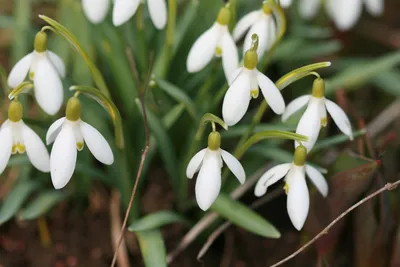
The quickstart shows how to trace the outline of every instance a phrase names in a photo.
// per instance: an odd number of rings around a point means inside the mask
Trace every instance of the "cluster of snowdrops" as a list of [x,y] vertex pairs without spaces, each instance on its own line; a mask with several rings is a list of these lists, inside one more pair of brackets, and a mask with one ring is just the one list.
[[[287,195],[287,210],[290,218],[296,229],[301,230],[309,212],[309,194],[305,176],[307,176],[323,196],[328,195],[328,184],[318,169],[306,163],[307,154],[311,151],[318,138],[321,127],[325,127],[328,123],[327,114],[328,112],[337,126],[351,140],[353,136],[350,122],[344,111],[336,104],[324,97],[325,82],[317,73],[313,73],[316,77],[313,84],[311,94],[301,96],[286,105],[279,89],[269,78],[257,69],[258,61],[274,44],[277,33],[276,22],[269,2],[263,2],[259,10],[254,11],[243,17],[236,25],[231,36],[228,26],[231,19],[231,11],[228,5],[221,8],[214,24],[195,41],[187,57],[187,70],[192,73],[200,71],[216,57],[221,57],[223,69],[229,86],[222,103],[222,117],[226,125],[230,127],[238,123],[246,113],[251,99],[259,97],[259,89],[274,113],[282,116],[282,122],[304,107],[307,107],[297,126],[296,133],[308,137],[307,142],[294,141],[294,161],[278,165],[265,172],[259,180],[254,191],[256,196],[263,196],[269,187],[284,178],[285,184],[284,189]],[[96,159],[104,164],[111,165],[114,160],[112,149],[100,132],[80,118],[82,109],[78,91],[66,103],[65,116],[57,120],[50,126],[46,135],[46,145],[53,144],[50,155],[42,140],[34,131],[23,122],[23,106],[18,100],[18,94],[11,93],[9,97],[11,101],[8,108],[8,119],[2,124],[0,132],[0,174],[4,171],[11,155],[25,152],[34,167],[43,172],[49,172],[55,189],[61,189],[68,183],[74,173],[77,157],[77,151],[81,151],[85,144]],[[67,74],[62,59],[48,49],[46,27],[36,34],[34,42],[34,51],[21,59],[12,69],[8,77],[9,86],[20,93],[33,89],[36,100],[43,111],[50,115],[56,115],[64,104],[62,79]],[[211,206],[218,196],[221,186],[221,170],[224,162],[242,185],[246,178],[245,171],[240,162],[231,154],[221,148],[221,137],[216,128],[215,122],[211,122],[214,130],[209,134],[207,147],[194,155],[187,166],[186,175],[191,179],[198,172],[195,188],[196,199],[200,208],[205,211]],[[114,0],[113,21],[116,27],[129,20],[134,14],[140,1],[128,1]],[[84,12],[92,23],[100,23],[104,18],[110,5],[109,0],[94,1],[83,0]],[[148,0],[150,14],[156,28],[161,29],[166,25],[167,10],[164,0]],[[369,9],[379,13],[383,2],[378,0],[365,0]],[[240,40],[244,35],[243,59],[240,64],[235,41]],[[313,10],[319,8],[319,1],[310,1],[317,4],[313,4]],[[341,17],[340,21],[346,20],[354,20],[355,16],[350,17],[345,18]],[[355,2],[362,4],[362,0],[348,1]],[[281,1],[288,6],[290,1]],[[24,81],[28,77],[32,82]],[[317,12],[313,11],[308,17]]]

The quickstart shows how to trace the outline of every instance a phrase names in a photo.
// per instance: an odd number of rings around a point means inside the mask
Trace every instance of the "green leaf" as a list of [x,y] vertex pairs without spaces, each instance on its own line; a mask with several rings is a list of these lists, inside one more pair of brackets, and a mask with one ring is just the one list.
[[136,233],[139,243],[144,262],[146,267],[167,267],[166,256],[166,251],[164,241],[161,234],[160,230],[156,229],[156,230],[141,231]]
[[244,205],[237,201],[232,199],[226,195],[222,193],[220,193],[217,199],[211,207],[212,210],[216,212],[221,216],[227,219],[238,226],[242,227],[251,232],[264,237],[273,238],[279,238],[280,234],[278,230],[270,223],[255,212]]
[[[32,49],[29,36],[32,24],[31,21],[31,1],[23,0],[15,0],[9,3],[14,3],[13,10],[13,24],[12,35],[13,41],[11,45],[11,58],[13,65],[24,56]],[[0,5],[4,6],[5,4],[4,2]]]
[[161,89],[173,98],[178,102],[184,104],[189,114],[193,119],[197,119],[197,114],[195,105],[188,95],[180,88],[164,80],[158,79],[156,79],[157,84],[158,84],[160,89]]
[[108,97],[110,96],[109,90],[100,71],[95,64],[90,58],[87,53],[82,47],[76,37],[67,29],[62,25],[56,21],[44,15],[40,15],[38,16],[52,27],[45,27],[45,29],[49,29],[60,35],[66,39],[72,46],[81,56],[87,65],[92,74],[93,79],[96,85],[102,93]]
[[20,182],[14,187],[5,200],[2,205],[0,209],[0,225],[6,222],[14,216],[18,211],[24,202],[31,193],[37,188],[38,188],[38,184],[32,181],[23,181],[25,182]]
[[129,226],[128,230],[136,232],[143,231],[151,230],[162,227],[162,226],[178,222],[186,222],[186,220],[181,216],[180,215],[170,211],[159,211],[148,215],[135,221]]
[[[349,137],[343,134],[335,136],[331,137],[330,137],[326,139],[318,141],[311,152],[309,153],[313,153],[317,151],[318,151],[327,147],[331,147],[345,142],[350,141]],[[366,134],[366,129],[362,129],[355,132],[353,132],[353,137],[356,138],[358,137]]]
[[52,191],[46,191],[41,193],[24,208],[19,215],[20,220],[30,220],[35,219],[43,215],[55,206],[66,198],[66,194],[60,191],[50,190]]
[[90,97],[95,100],[108,112],[112,119],[114,124],[115,132],[116,144],[120,149],[124,148],[124,140],[122,124],[122,120],[119,111],[115,105],[108,97],[98,90],[94,88],[86,86],[81,86],[71,86],[70,89],[72,91],[78,91]]
[[392,95],[399,97],[400,95],[400,86],[399,88],[400,80],[400,73],[396,70],[393,71],[383,72],[373,79],[373,83],[378,87],[384,91]]

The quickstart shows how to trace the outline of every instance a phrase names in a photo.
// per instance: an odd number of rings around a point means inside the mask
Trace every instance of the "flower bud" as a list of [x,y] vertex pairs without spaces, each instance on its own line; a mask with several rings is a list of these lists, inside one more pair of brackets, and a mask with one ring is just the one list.
[[41,31],[37,33],[34,40],[34,50],[37,52],[41,53],[46,51],[47,49],[47,34],[44,32]]
[[294,164],[297,166],[304,166],[305,162],[306,162],[307,150],[302,144],[295,149],[294,158]]
[[211,150],[215,151],[219,149],[220,149],[221,141],[221,137],[219,133],[219,132],[214,131],[210,133],[208,137],[208,148]]
[[314,81],[312,91],[312,96],[318,98],[323,98],[325,95],[325,83],[323,79],[321,78],[316,78]]
[[68,100],[66,110],[66,119],[70,121],[76,121],[80,119],[81,113],[81,104],[78,98],[76,97],[72,97]]
[[8,119],[13,122],[17,122],[21,120],[22,118],[23,112],[23,108],[22,104],[18,101],[16,100],[12,100],[14,101],[10,102],[8,110]]
[[226,6],[220,9],[216,22],[217,21],[220,25],[224,25],[222,26],[229,24],[231,16],[231,12],[228,6]]

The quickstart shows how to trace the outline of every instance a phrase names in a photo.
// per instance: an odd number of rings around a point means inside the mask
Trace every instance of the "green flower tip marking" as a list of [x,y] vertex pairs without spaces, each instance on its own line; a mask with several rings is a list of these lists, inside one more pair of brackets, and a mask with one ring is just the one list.
[[323,98],[325,94],[325,83],[323,79],[321,78],[316,78],[314,81],[312,91],[312,96],[318,98]]
[[23,112],[23,108],[22,104],[18,101],[17,100],[13,100],[10,104],[8,110],[8,119],[13,122],[17,122],[21,120],[22,118]]
[[231,12],[229,8],[229,6],[228,4],[226,5],[220,9],[219,13],[217,17],[217,22],[221,25],[228,25],[230,21],[231,17]]
[[210,133],[208,137],[208,149],[215,151],[219,149],[220,149],[221,141],[221,137],[219,133],[219,132],[214,131]]
[[80,119],[81,115],[81,104],[78,98],[74,96],[75,97],[72,97],[68,100],[66,110],[66,116],[67,120],[72,121],[76,121]]
[[299,145],[295,150],[294,157],[294,164],[297,166],[304,166],[305,162],[306,162],[307,150],[303,145]]
[[37,52],[41,53],[46,51],[47,49],[47,35],[45,32],[41,31],[37,33],[34,40],[34,50]]

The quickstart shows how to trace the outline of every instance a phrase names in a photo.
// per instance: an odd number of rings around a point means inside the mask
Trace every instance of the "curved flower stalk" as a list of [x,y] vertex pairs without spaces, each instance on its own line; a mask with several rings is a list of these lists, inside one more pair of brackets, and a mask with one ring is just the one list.
[[50,169],[53,186],[57,189],[61,189],[68,183],[72,176],[75,169],[77,154],[77,150],[81,151],[86,143],[90,151],[97,160],[106,165],[111,165],[114,161],[113,153],[106,139],[92,126],[81,120],[81,105],[79,100],[76,96],[69,98],[66,109],[66,117],[60,118],[51,125],[46,135],[46,143],[48,145],[54,142],[50,156]]
[[261,10],[254,11],[249,13],[239,20],[233,31],[233,37],[236,42],[248,31],[245,38],[243,49],[243,55],[249,49],[251,48],[252,42],[252,35],[257,34],[259,38],[259,45],[257,51],[257,53],[261,59],[265,52],[269,50],[275,41],[277,33],[277,27],[272,14],[272,10],[266,2],[264,2]]
[[44,144],[40,138],[31,128],[24,124],[22,118],[23,112],[23,108],[20,102],[14,100],[9,104],[8,115],[8,119],[1,125],[0,132],[0,174],[4,171],[11,155],[18,154],[16,153],[22,154],[26,152],[30,161],[35,168],[45,173],[50,171],[49,162],[49,154]]
[[310,201],[308,188],[305,178],[306,174],[317,189],[325,198],[328,193],[328,185],[322,174],[315,168],[310,165],[305,164],[307,151],[305,147],[300,145],[296,148],[295,152],[294,161],[291,163],[286,163],[275,166],[262,175],[255,187],[255,194],[258,198],[267,192],[268,187],[274,184],[283,178],[285,182],[285,189],[287,196],[287,210],[291,221],[295,228],[300,231],[305,223],[308,214]]
[[[325,83],[323,79],[318,78],[314,80],[312,95],[304,95],[296,99],[289,103],[282,117],[282,121],[284,122],[292,115],[298,111],[303,107],[307,105],[307,109],[301,118],[296,129],[296,133],[308,136],[310,141],[303,143],[308,152],[313,148],[318,137],[321,126],[326,128],[327,124],[327,111],[331,115],[333,120],[340,130],[352,140],[353,140],[353,134],[350,122],[344,111],[335,103],[325,98],[324,93],[325,87]],[[299,146],[298,145],[295,141],[295,146]]]
[[239,61],[237,48],[233,39],[229,32],[228,25],[231,18],[231,12],[227,3],[225,7],[221,8],[216,21],[212,26],[212,27],[202,34],[196,41],[191,48],[187,60],[187,70],[191,73],[197,72],[203,69],[212,60],[214,56],[222,58],[223,67],[226,79],[228,80],[239,65]]
[[8,84],[11,88],[15,88],[24,81],[28,73],[30,80],[32,80],[34,84],[34,95],[40,107],[48,114],[53,115],[59,111],[63,102],[63,86],[60,78],[65,78],[65,66],[61,58],[51,51],[47,50],[47,33],[40,31],[42,32],[37,33],[34,42],[34,51],[18,61],[11,71],[8,78]]
[[[113,23],[115,26],[119,26],[123,24],[129,20],[136,12],[138,7],[141,2],[140,0],[115,0],[113,10]],[[82,0],[83,10],[87,17],[92,23],[97,24],[103,21],[107,14],[110,5],[109,0]],[[166,25],[167,21],[167,8],[165,0],[147,0],[150,17],[155,27],[160,30],[164,29]]]
[[259,87],[260,87],[263,95],[273,111],[277,114],[282,114],[285,109],[285,102],[279,90],[273,82],[266,76],[257,70],[258,56],[256,51],[258,46],[258,37],[255,33],[252,37],[253,41],[252,47],[245,53],[244,60],[244,64],[242,68],[237,69],[231,77],[229,83],[231,84],[226,93],[223,102],[222,113],[224,121],[230,126],[234,125],[242,119],[248,108],[251,98],[257,98],[259,94]]
[[[384,8],[384,0],[326,0],[325,6],[327,13],[332,19],[335,23],[339,30],[344,31],[348,30],[354,26],[361,15],[363,3],[365,4],[367,10],[371,15],[376,16],[382,15]],[[300,0],[299,5],[299,11],[302,16],[307,19],[311,19],[317,14],[319,9],[322,4],[322,0]]]
[[193,156],[188,165],[186,171],[186,175],[189,179],[193,178],[195,173],[199,172],[196,183],[195,189],[196,199],[199,206],[204,212],[211,206],[218,196],[221,186],[221,170],[224,161],[228,167],[237,178],[242,185],[245,181],[246,175],[242,166],[238,160],[230,153],[220,148],[221,140],[220,134],[214,130],[208,137],[208,148],[203,149]]

